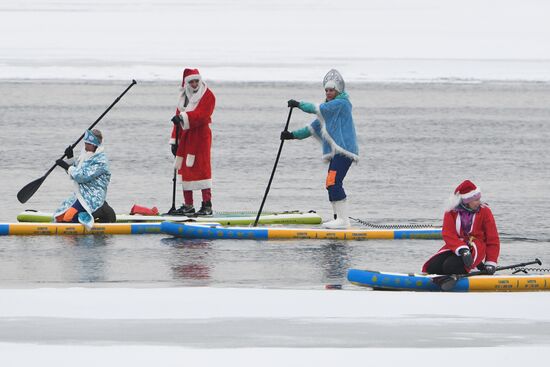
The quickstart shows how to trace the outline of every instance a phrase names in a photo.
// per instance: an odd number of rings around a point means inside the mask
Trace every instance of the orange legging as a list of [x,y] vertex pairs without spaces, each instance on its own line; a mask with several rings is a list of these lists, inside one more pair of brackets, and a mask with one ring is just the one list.
[[86,210],[84,208],[81,204],[77,199],[74,204],[63,213],[58,216],[55,217],[56,222],[78,222],[77,217],[78,213],[83,212]]
[[76,208],[72,207],[71,206],[68,210],[56,217],[56,222],[72,222],[74,217],[78,214],[78,210]]

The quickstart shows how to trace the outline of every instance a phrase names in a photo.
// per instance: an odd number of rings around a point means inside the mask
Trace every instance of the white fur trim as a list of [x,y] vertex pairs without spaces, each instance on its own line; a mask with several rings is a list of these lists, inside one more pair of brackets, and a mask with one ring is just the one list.
[[311,135],[315,137],[321,144],[322,142],[322,141],[321,137],[317,135],[315,131],[311,126],[312,125],[308,125],[307,127]]
[[180,124],[183,130],[187,130],[191,127],[190,126],[189,118],[186,112],[183,112],[179,114],[182,119],[184,121]]
[[[87,213],[91,216],[91,223],[81,223],[85,225],[90,230],[94,223],[93,213],[85,200],[80,192],[80,185],[75,181],[73,181],[73,185],[75,189],[75,193],[78,200]],[[77,166],[80,167],[84,162],[92,157],[97,154],[104,152],[104,147],[100,144],[92,154],[86,154],[86,150],[82,152],[77,161]],[[77,168],[74,166],[70,166],[68,172],[70,174]],[[70,177],[72,178],[72,174]]]
[[[185,112],[189,112],[194,110],[200,101],[202,97],[208,88],[205,82],[201,80],[199,84],[199,90],[194,93],[188,85],[183,89],[179,96],[177,107],[180,111]],[[187,95],[187,101],[189,102],[185,106],[185,98]]]
[[491,265],[496,267],[497,265],[497,263],[495,262],[489,261],[487,261],[483,264],[487,265]]
[[182,181],[182,186],[184,190],[196,190],[212,188],[212,179],[204,179],[206,180],[192,181]]
[[81,223],[83,224],[88,228],[86,229],[91,229],[91,225],[92,227],[94,223],[94,220],[91,209],[86,202],[80,192],[80,188],[79,184],[75,181],[73,181],[74,186],[75,188],[75,192],[77,199],[88,214],[90,214],[91,218],[91,223],[87,224],[85,223]]
[[465,245],[461,246],[460,246],[454,251],[457,256],[460,256],[459,253],[460,250],[466,248],[464,249],[469,249],[469,247]]
[[191,74],[184,78],[184,84],[186,84],[193,80],[202,80],[202,78],[200,74]]
[[195,155],[189,154],[187,154],[186,161],[186,167],[193,167],[195,160]]
[[337,154],[341,154],[357,162],[359,160],[359,156],[345,150],[336,144],[326,129],[326,122],[320,110],[320,105],[316,105],[316,114],[320,122],[321,126],[321,134],[324,139],[328,142],[332,149],[331,153],[324,155],[322,159],[327,160]]
[[170,144],[175,144],[176,142],[176,140],[174,138],[170,138],[169,143]]
[[473,260],[473,264],[475,264],[478,256],[478,250],[477,246],[474,241],[471,241],[470,244],[472,246],[474,251],[473,252],[475,256],[474,256]]
[[67,172],[71,177],[72,179],[72,172],[76,169],[75,166],[70,166],[67,171]]
[[460,195],[460,198],[463,199],[467,199],[479,194],[482,194],[478,186],[476,189],[471,191],[471,192],[464,194]]
[[177,155],[174,161],[174,168],[179,170],[181,168],[183,161],[183,157]]

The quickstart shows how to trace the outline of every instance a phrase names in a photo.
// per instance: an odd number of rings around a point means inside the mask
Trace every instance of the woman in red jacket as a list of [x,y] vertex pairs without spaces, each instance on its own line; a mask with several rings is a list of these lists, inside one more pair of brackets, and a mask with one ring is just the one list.
[[481,202],[481,192],[470,180],[465,180],[455,190],[454,194],[451,198],[449,208],[444,214],[442,234],[445,245],[423,265],[422,271],[427,273],[448,275],[469,273],[474,267],[483,270],[492,275],[495,271],[500,250],[500,240],[493,215],[487,204]]

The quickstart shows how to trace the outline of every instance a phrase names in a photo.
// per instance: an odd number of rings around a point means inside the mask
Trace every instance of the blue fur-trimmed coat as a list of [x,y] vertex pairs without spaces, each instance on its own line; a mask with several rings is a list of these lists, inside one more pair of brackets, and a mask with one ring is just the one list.
[[329,160],[336,154],[341,154],[348,157],[354,161],[359,160],[359,155],[355,127],[352,115],[352,105],[346,92],[342,92],[333,100],[316,105],[306,102],[300,102],[299,108],[306,113],[316,114],[317,118],[308,126],[302,129],[294,131],[293,134],[297,139],[303,139],[313,135],[321,141],[323,150],[323,159]]
[[103,205],[106,199],[107,191],[111,176],[108,159],[103,151],[103,147],[99,146],[92,156],[86,157],[81,157],[69,168],[67,172],[72,181],[75,186],[75,191],[69,198],[64,201],[54,214],[54,218],[66,212],[78,199],[91,218],[91,224],[89,219],[84,224],[88,226],[93,225],[93,218],[92,214]]

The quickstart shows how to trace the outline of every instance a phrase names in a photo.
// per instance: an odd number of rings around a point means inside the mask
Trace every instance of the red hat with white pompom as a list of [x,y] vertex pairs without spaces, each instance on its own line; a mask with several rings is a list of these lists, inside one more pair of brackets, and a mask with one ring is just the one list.
[[192,80],[201,80],[201,76],[198,70],[199,69],[192,69],[186,68],[183,73],[182,87],[187,83],[191,81]]
[[452,210],[457,207],[460,203],[467,204],[473,201],[481,199],[481,192],[479,188],[475,184],[469,180],[465,180],[459,185],[458,185],[449,199],[446,206],[446,211]]
[[462,203],[466,204],[473,201],[481,199],[481,192],[477,186],[469,180],[465,180],[455,189],[455,193],[460,199]]

